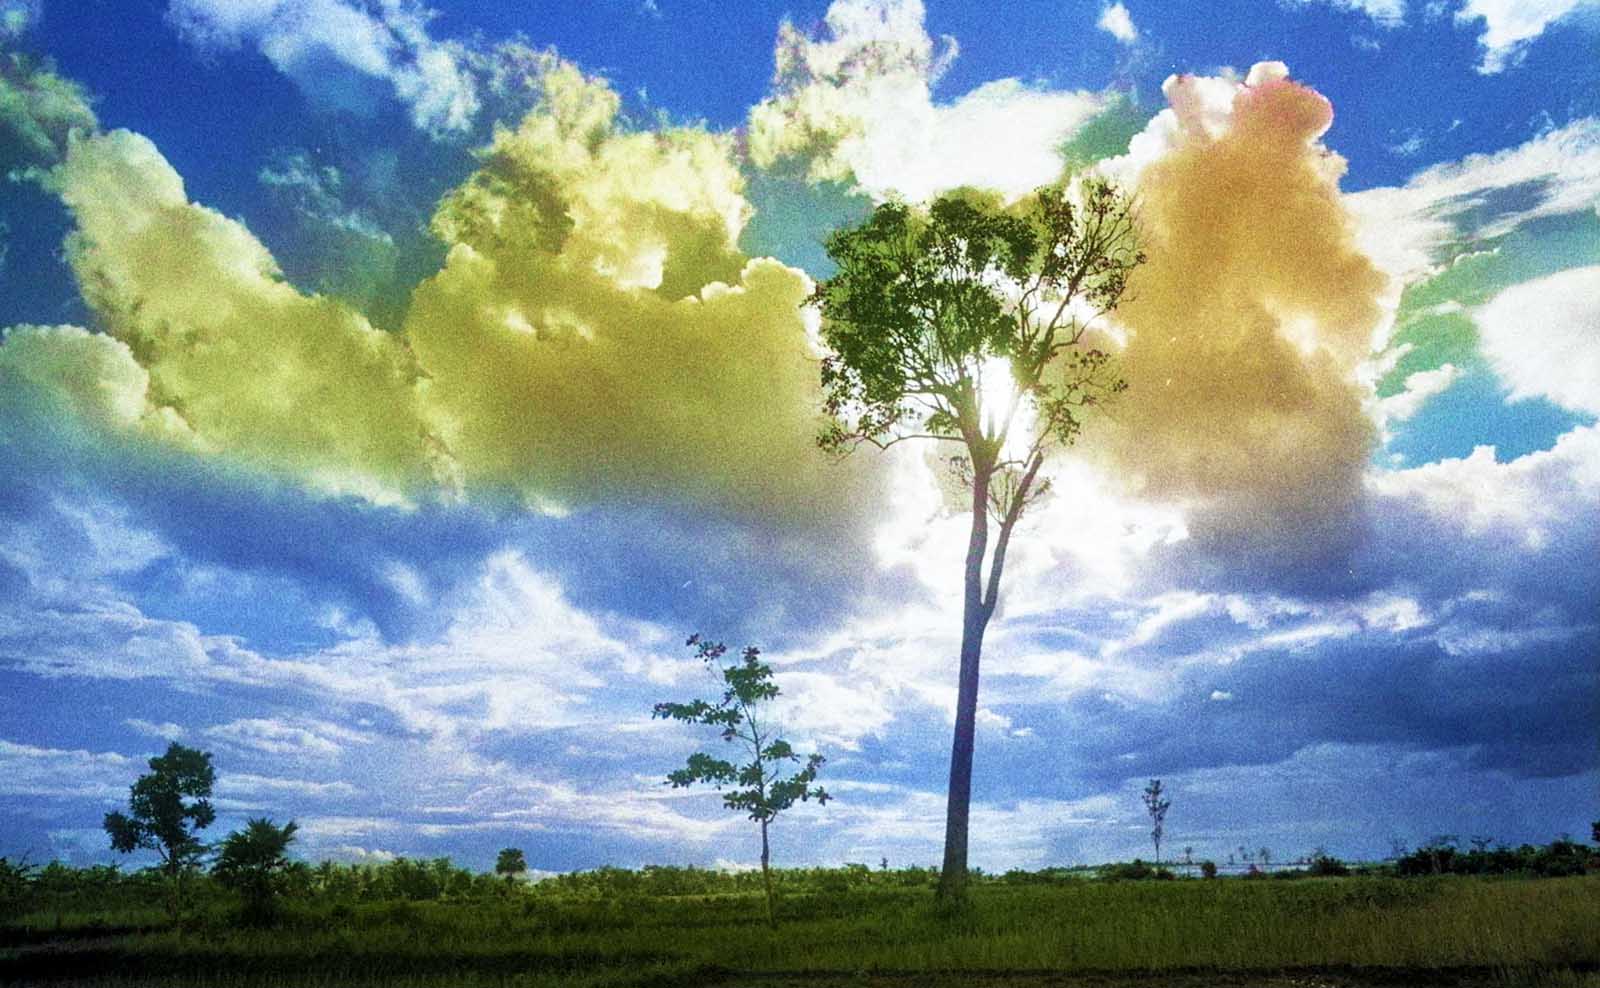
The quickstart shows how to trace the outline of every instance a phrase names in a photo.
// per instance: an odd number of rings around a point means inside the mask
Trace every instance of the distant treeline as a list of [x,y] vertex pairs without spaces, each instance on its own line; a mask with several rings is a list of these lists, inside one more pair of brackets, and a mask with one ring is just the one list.
[[[278,894],[285,900],[322,904],[520,899],[598,900],[756,894],[762,889],[760,872],[650,865],[635,869],[604,867],[528,881],[460,868],[446,858],[416,859],[401,857],[384,862],[352,864],[291,862],[276,879]],[[1388,863],[1349,866],[1324,854],[1313,857],[1304,868],[1281,868],[1269,874],[1275,880],[1361,873],[1405,877],[1458,874],[1557,877],[1600,871],[1600,850],[1563,838],[1543,846],[1481,846],[1465,851],[1450,839],[1437,839]],[[37,867],[0,860],[0,920],[30,913],[77,913],[158,909],[166,893],[165,875],[155,867],[126,872],[116,866],[73,867],[56,861]],[[937,868],[889,868],[847,863],[844,867],[773,869],[773,880],[785,895],[834,895],[873,889],[933,888],[939,878]],[[976,884],[1035,885],[1087,881],[1130,881],[1178,878],[1170,871],[1137,860],[1130,863],[988,874],[974,868],[972,879]],[[188,878],[188,892],[199,909],[225,908],[236,900],[235,893],[204,872]],[[1185,870],[1193,874],[1201,862]]]

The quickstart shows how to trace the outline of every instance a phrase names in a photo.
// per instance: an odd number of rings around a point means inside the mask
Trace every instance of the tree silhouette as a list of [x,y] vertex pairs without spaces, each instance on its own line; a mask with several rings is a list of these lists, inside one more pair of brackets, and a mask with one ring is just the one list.
[[1155,849],[1155,864],[1159,869],[1160,861],[1160,846],[1164,831],[1164,818],[1170,806],[1170,799],[1165,798],[1161,780],[1152,778],[1143,793],[1142,799],[1152,822],[1151,834]]
[[965,895],[973,755],[982,640],[996,608],[1009,541],[1025,507],[1050,487],[1040,473],[1047,451],[1075,441],[1086,409],[1125,389],[1103,351],[1084,345],[1089,324],[1121,301],[1131,270],[1145,259],[1137,249],[1131,201],[1106,182],[1089,178],[1073,194],[1045,188],[1009,207],[994,196],[965,189],[936,199],[924,212],[897,201],[880,205],[860,226],[833,233],[826,248],[839,269],[808,300],[822,311],[822,337],[831,352],[820,365],[825,408],[830,418],[818,444],[841,454],[866,443],[881,448],[912,438],[953,444],[952,466],[970,492],[971,525],[965,562],[962,636],[940,899],[959,900]]
[[504,848],[498,854],[495,866],[496,874],[503,876],[508,889],[517,876],[526,872],[527,868],[524,852],[519,848]]
[[762,871],[768,925],[775,925],[770,867],[769,827],[776,816],[797,802],[815,798],[822,805],[832,797],[822,788],[813,784],[826,758],[812,753],[798,772],[782,778],[783,763],[802,761],[789,742],[777,736],[775,727],[768,721],[762,705],[780,695],[770,667],[759,661],[759,648],[745,647],[738,663],[723,667],[720,662],[727,650],[723,643],[704,640],[697,633],[686,640],[700,659],[719,672],[726,689],[716,704],[698,698],[687,703],[655,703],[652,716],[717,727],[722,740],[740,746],[752,759],[742,767],[700,751],[689,756],[685,767],[668,774],[666,782],[676,789],[704,782],[720,790],[733,785],[722,797],[726,808],[745,812],[760,826]]
[[181,912],[183,874],[205,854],[205,846],[195,835],[214,821],[216,814],[209,800],[215,779],[210,753],[190,748],[173,741],[164,755],[149,759],[150,773],[139,777],[130,789],[129,814],[116,811],[106,814],[103,823],[114,850],[126,854],[142,848],[158,852],[169,881],[169,915],[175,922]]
[[247,917],[258,920],[268,917],[283,878],[290,865],[287,850],[297,831],[297,824],[291,821],[280,827],[267,818],[255,818],[247,821],[246,828],[229,834],[221,843],[218,856],[212,868],[212,874],[226,887],[233,888],[244,897]]

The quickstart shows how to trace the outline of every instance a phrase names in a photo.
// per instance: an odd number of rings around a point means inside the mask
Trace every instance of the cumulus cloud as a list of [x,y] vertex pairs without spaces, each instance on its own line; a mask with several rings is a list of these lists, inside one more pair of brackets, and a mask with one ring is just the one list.
[[112,336],[125,343],[149,377],[148,400],[181,419],[200,448],[297,475],[319,489],[391,500],[447,480],[448,464],[420,417],[421,374],[403,342],[372,327],[364,317],[330,298],[303,295],[284,281],[270,252],[239,223],[188,200],[180,177],[147,139],[124,130],[76,140],[49,180],[77,220],[66,250],[84,298]]
[[1484,52],[1478,68],[1480,73],[1493,74],[1518,63],[1525,53],[1526,46],[1543,33],[1547,27],[1580,9],[1597,7],[1595,0],[1466,0],[1465,5],[1454,14],[1457,24],[1470,24],[1482,20],[1484,33],[1479,40]]
[[684,495],[737,507],[756,505],[814,514],[850,500],[865,463],[830,464],[815,450],[817,355],[801,304],[812,286],[804,274],[772,260],[746,260],[735,245],[749,211],[729,139],[694,127],[630,133],[617,122],[618,98],[609,88],[565,66],[546,75],[544,102],[515,131],[502,130],[485,156],[485,166],[443,201],[433,227],[450,248],[444,269],[417,289],[407,324],[407,337],[429,376],[429,399],[444,438],[463,466],[467,480],[525,490],[532,500],[571,504],[604,492],[620,500]]
[[1097,22],[1097,27],[1116,38],[1121,43],[1131,45],[1139,39],[1139,33],[1128,10],[1122,3],[1118,2],[1104,8]]
[[480,106],[477,82],[464,64],[468,54],[462,45],[433,39],[426,28],[433,12],[414,0],[380,0],[374,3],[340,0],[173,0],[168,16],[184,37],[203,50],[227,50],[250,44],[301,87],[310,99],[334,103],[360,101],[361,94],[328,71],[333,67],[389,86],[395,98],[407,105],[417,126],[438,135],[469,131]]
[[957,50],[951,38],[939,55],[923,26],[922,0],[838,0],[829,7],[824,32],[812,38],[787,21],[779,32],[774,92],[750,112],[747,137],[751,160],[760,168],[798,167],[810,181],[850,181],[880,200],[895,192],[914,202],[959,185],[981,185],[1015,197],[1058,178],[1063,168],[1060,146],[1107,106],[1107,100],[1095,94],[1057,91],[1008,78],[987,83],[949,104],[935,104],[930,89]]
[[[75,423],[115,433],[135,433],[184,445],[194,439],[187,423],[170,407],[155,405],[150,394],[150,375],[122,341],[75,326],[22,326],[10,327],[0,337],[0,379],[9,402],[32,402],[33,407],[53,410],[57,415],[29,416],[30,421],[50,423],[64,429]],[[0,423],[0,437],[11,431]]]
[[1403,187],[1369,189],[1346,197],[1346,205],[1360,218],[1360,245],[1383,269],[1411,281],[1480,242],[1494,239],[1534,219],[1594,209],[1600,198],[1600,118],[1586,117],[1542,134],[1518,146],[1490,154],[1473,154],[1462,160],[1433,166],[1413,175]]
[[1103,167],[1137,192],[1148,263],[1134,272],[1130,295],[1116,316],[1128,337],[1121,358],[1130,389],[1085,445],[1109,453],[1132,489],[1155,498],[1189,504],[1197,513],[1190,531],[1268,540],[1289,555],[1317,546],[1359,496],[1361,475],[1375,437],[1357,375],[1384,323],[1388,280],[1357,247],[1352,219],[1341,202],[1337,184],[1345,164],[1319,141],[1333,118],[1327,99],[1290,79],[1281,63],[1261,63],[1243,81],[1174,76],[1163,87],[1170,105],[1131,143],[1130,154]]
[[1518,284],[1502,292],[1474,313],[1483,353],[1502,380],[1509,384],[1512,400],[1540,396],[1571,410],[1600,415],[1600,265],[1573,269]]
[[0,51],[0,177],[14,169],[54,164],[65,151],[69,134],[75,130],[92,131],[98,124],[82,86],[55,74],[47,63],[42,65],[23,53]]

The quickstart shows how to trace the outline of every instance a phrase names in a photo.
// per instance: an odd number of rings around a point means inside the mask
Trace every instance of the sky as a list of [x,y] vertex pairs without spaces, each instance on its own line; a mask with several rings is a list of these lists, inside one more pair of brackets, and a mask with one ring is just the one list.
[[1130,389],[1047,467],[1054,489],[1019,528],[984,654],[972,817],[971,864],[993,871],[1151,856],[1140,790],[1154,777],[1170,792],[1164,851],[1224,860],[1239,848],[1373,860],[1441,834],[1536,842],[1586,833],[1600,808],[1600,4],[1590,0],[1258,0],[1238,3],[594,0],[0,0],[0,498],[0,855],[86,864],[116,860],[99,822],[171,740],[214,752],[218,838],[253,816],[298,821],[300,857],[359,862],[442,856],[486,870],[500,847],[521,847],[536,873],[649,864],[750,867],[759,836],[712,791],[671,789],[664,776],[716,737],[651,716],[652,705],[718,689],[684,642],[691,633],[762,649],[783,691],[777,713],[798,750],[823,752],[830,803],[789,810],[773,827],[776,865],[937,864],[941,852],[967,522],[937,463],[913,444],[832,459],[817,451],[819,317],[804,299],[832,270],[823,239],[884,203],[976,184],[1013,199],[1045,184],[1105,176],[1136,196],[1146,261],[1104,327]]

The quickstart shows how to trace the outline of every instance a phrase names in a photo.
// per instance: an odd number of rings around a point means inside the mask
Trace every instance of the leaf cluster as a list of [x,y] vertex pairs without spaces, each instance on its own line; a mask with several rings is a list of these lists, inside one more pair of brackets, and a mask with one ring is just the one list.
[[[737,745],[750,760],[741,765],[703,751],[690,755],[684,767],[667,774],[666,783],[677,789],[706,783],[723,792],[725,807],[746,813],[751,820],[766,822],[797,803],[815,799],[823,805],[832,797],[821,787],[814,784],[826,758],[814,752],[803,759],[766,721],[761,705],[781,695],[770,666],[760,660],[760,650],[752,645],[743,649],[739,661],[723,666],[726,645],[693,635],[685,642],[707,666],[718,672],[725,688],[716,703],[697,698],[687,702],[665,702],[654,704],[653,717],[715,727],[722,741]],[[788,763],[803,763],[801,769],[786,777],[782,773]]]
[[125,853],[140,849],[157,851],[167,867],[175,869],[194,863],[206,852],[195,833],[214,822],[215,811],[209,799],[216,778],[210,754],[172,742],[165,754],[149,759],[150,773],[140,777],[130,788],[129,813],[117,811],[105,814],[103,826],[110,837],[113,849]]
[[[1089,178],[1071,194],[1060,188],[1043,188],[1009,207],[992,195],[962,189],[934,200],[924,212],[897,200],[880,205],[861,225],[833,233],[826,246],[838,269],[807,301],[822,311],[824,340],[830,352],[820,367],[825,411],[829,418],[817,441],[828,451],[845,452],[864,442],[883,447],[913,436],[963,442],[974,469],[985,474],[1011,465],[1023,469],[1048,444],[1070,444],[1080,430],[1082,410],[1126,389],[1105,352],[1081,347],[1091,320],[1114,309],[1125,296],[1131,271],[1146,258],[1138,248],[1133,201],[1108,182]],[[978,369],[994,357],[1008,361],[1015,391],[1007,409],[984,409]],[[997,460],[1018,409],[1026,401],[1036,409],[1035,440],[1012,465]]]
[[245,828],[228,835],[221,843],[218,856],[212,868],[212,874],[223,886],[243,892],[252,899],[267,899],[274,893],[276,880],[290,865],[287,850],[298,829],[297,824],[291,821],[280,827],[267,818],[254,818],[247,821]]

